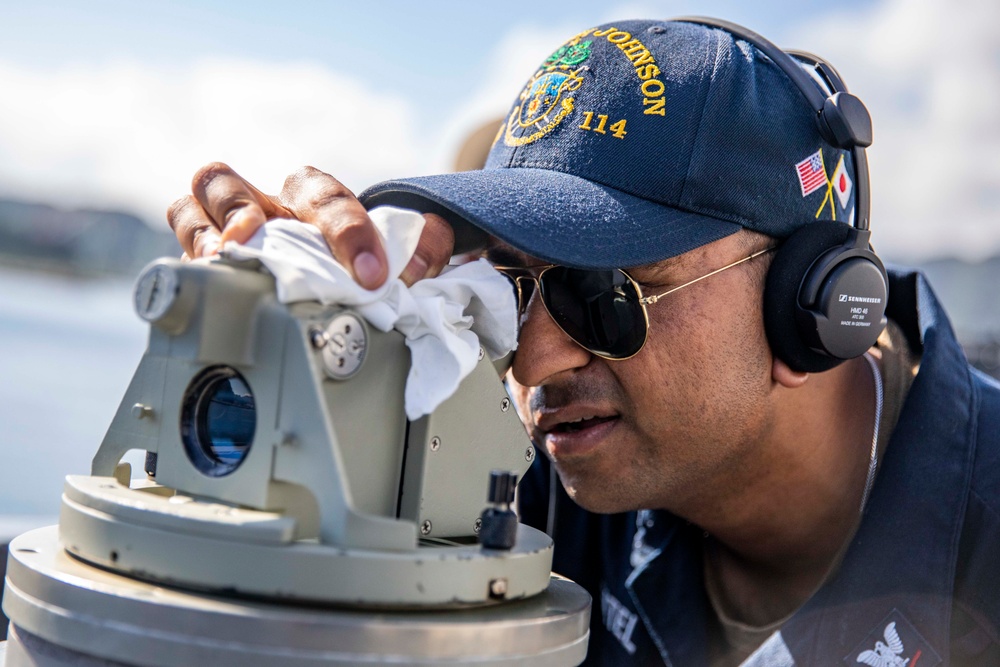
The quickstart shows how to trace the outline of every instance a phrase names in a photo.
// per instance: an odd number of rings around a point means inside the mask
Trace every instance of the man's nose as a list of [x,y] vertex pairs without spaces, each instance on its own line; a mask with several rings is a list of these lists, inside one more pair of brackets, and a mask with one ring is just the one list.
[[518,348],[515,354],[512,366],[512,374],[515,381],[525,387],[540,386],[548,379],[562,372],[586,366],[592,358],[591,353],[578,345],[559,328],[541,302],[539,290],[535,290],[527,304],[520,329]]

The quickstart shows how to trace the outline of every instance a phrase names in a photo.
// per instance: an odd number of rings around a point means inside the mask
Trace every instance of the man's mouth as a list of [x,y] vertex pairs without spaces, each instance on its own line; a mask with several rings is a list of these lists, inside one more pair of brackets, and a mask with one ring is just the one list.
[[548,433],[557,434],[569,434],[576,433],[591,428],[600,424],[615,420],[618,416],[589,416],[583,417],[569,421],[558,423],[548,431]]
[[542,416],[538,424],[538,431],[542,436],[545,448],[552,457],[557,460],[584,455],[596,450],[606,443],[621,422],[621,415],[611,410],[595,410],[571,408],[557,411]]

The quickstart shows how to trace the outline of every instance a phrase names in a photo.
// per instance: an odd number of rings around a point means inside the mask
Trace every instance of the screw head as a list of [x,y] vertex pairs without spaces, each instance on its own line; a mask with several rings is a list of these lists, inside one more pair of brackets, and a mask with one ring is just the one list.
[[434,436],[430,442],[430,447],[431,451],[439,451],[441,444],[441,440],[438,436]]
[[506,578],[498,578],[490,581],[489,584],[490,597],[497,598],[505,597],[508,589],[508,583]]
[[432,524],[430,520],[424,520],[421,525],[420,530],[421,534],[425,536],[430,534],[432,529]]
[[479,533],[481,529],[482,525],[482,520],[481,518],[477,518],[474,523],[474,524],[473,528],[475,533]]
[[505,397],[504,397],[501,402],[501,408],[502,412],[506,412],[509,410],[510,406],[510,402],[509,398]]
[[137,403],[132,406],[131,411],[132,416],[140,420],[150,418],[154,415],[154,410],[149,406],[141,403]]
[[480,361],[484,358],[485,354],[485,352],[484,348],[480,347],[479,349],[478,356],[478,360],[480,360]]
[[318,328],[312,328],[309,332],[309,339],[312,346],[316,349],[321,349],[327,345],[328,341],[327,337],[324,331]]
[[533,447],[528,447],[525,451],[525,460],[529,462],[533,460],[535,455]]

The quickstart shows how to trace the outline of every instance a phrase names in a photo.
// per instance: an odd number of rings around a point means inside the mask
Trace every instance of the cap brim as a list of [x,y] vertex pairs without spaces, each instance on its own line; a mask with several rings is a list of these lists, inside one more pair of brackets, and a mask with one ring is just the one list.
[[578,268],[595,269],[638,266],[673,257],[734,233],[742,227],[735,223],[654,203],[564,172],[533,168],[498,168],[388,181],[375,185],[361,194],[360,200],[368,208],[387,204],[444,214],[454,225],[456,216],[530,255],[545,261]]

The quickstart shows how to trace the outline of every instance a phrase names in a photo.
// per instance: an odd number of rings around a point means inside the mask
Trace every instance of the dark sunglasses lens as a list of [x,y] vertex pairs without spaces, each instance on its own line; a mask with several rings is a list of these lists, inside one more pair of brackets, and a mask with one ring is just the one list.
[[542,274],[540,280],[542,298],[553,318],[569,336],[586,348],[601,355],[613,358],[627,358],[640,350],[646,337],[646,323],[635,285],[619,270],[591,271],[559,267],[553,267]]

